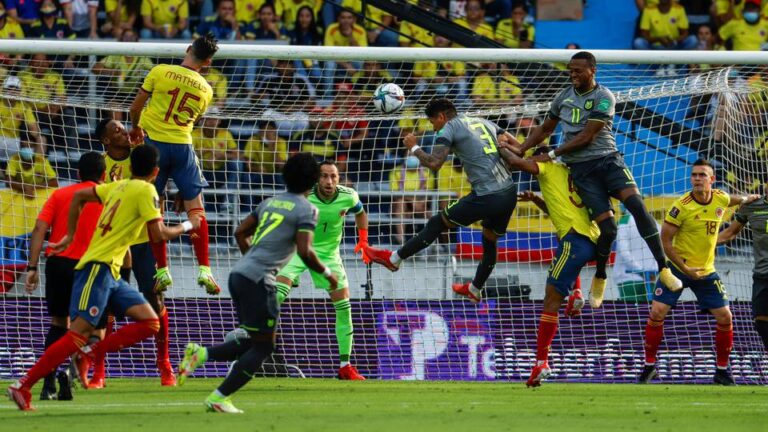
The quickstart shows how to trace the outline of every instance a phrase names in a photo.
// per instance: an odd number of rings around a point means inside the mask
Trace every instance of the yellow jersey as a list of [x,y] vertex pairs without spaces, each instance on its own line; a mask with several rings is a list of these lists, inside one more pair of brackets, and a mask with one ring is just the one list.
[[209,84],[213,90],[213,93],[216,99],[222,101],[226,100],[228,93],[228,81],[225,75],[221,73],[218,69],[214,68],[209,68],[208,72],[203,76]]
[[465,63],[458,61],[444,61],[440,62],[432,61],[419,61],[414,64],[413,73],[414,77],[417,77],[431,79],[437,77],[438,75],[445,77],[457,77],[464,76],[466,72],[466,68]]
[[258,172],[269,174],[274,174],[279,172],[275,162],[285,162],[288,158],[288,145],[286,140],[282,138],[277,138],[277,142],[271,148],[263,144],[262,136],[256,135],[249,139],[244,149],[243,154],[244,159],[249,163],[259,165]]
[[202,127],[194,130],[192,134],[193,140],[193,146],[200,159],[202,166],[205,170],[219,170],[224,167],[226,160],[227,152],[238,148],[233,136],[229,130],[225,128],[217,128],[214,133],[214,137],[208,137],[204,135]]
[[37,76],[33,73],[29,71],[23,71],[19,73],[19,78],[22,83],[22,95],[28,98],[46,102],[31,102],[31,105],[38,110],[44,110],[48,105],[57,101],[63,102],[66,97],[66,90],[62,76],[57,72],[48,69],[42,76]]
[[104,157],[106,165],[106,177],[105,182],[109,183],[125,179],[130,179],[132,175],[130,160],[130,154],[122,160],[114,159],[105,152]]
[[434,189],[434,176],[430,170],[423,167],[415,169],[407,169],[404,167],[399,167],[391,170],[389,177],[391,191],[422,191]]
[[325,32],[324,44],[325,46],[360,46],[364,47],[368,46],[367,33],[363,27],[357,24],[353,24],[352,37],[356,44],[356,45],[351,44],[349,38],[341,33],[338,23],[332,23]]
[[[510,17],[506,19],[503,19],[498,22],[494,33],[495,39],[507,47],[512,48],[519,48],[521,40],[520,37],[520,33],[514,31],[513,21]],[[524,29],[522,33],[527,34],[525,41],[533,42],[535,37],[535,27],[531,24],[523,22],[522,27]]]
[[713,188],[711,200],[707,203],[698,203],[691,192],[687,193],[676,200],[665,216],[665,222],[677,226],[678,230],[673,239],[673,246],[675,250],[689,267],[702,268],[705,274],[710,274],[716,271],[714,265],[716,243],[720,226],[731,198],[727,193]]
[[497,100],[508,100],[523,93],[519,86],[520,82],[518,78],[514,75],[508,74],[503,74],[497,79],[486,73],[476,75],[472,86],[471,95],[474,98],[480,98],[488,101]]
[[106,68],[119,71],[119,75],[112,77],[113,83],[121,93],[125,93],[132,94],[136,92],[148,73],[154,66],[153,62],[149,58],[141,56],[133,56],[131,57],[119,55],[105,57],[101,62]]
[[47,179],[54,179],[57,177],[56,172],[48,160],[43,155],[35,154],[34,160],[29,168],[25,168],[20,157],[17,153],[8,160],[7,171],[8,176],[12,178],[19,176],[22,183],[32,185],[37,185],[44,184]]
[[433,46],[434,38],[432,33],[425,29],[407,21],[403,21],[400,25],[400,35],[398,39],[399,44],[404,44],[415,47],[429,47]]
[[150,16],[152,21],[156,25],[175,24],[181,19],[185,19],[189,17],[189,2],[186,0],[142,0],[140,11],[141,16]]
[[454,200],[465,196],[471,192],[471,186],[463,169],[456,169],[450,161],[444,163],[438,172],[438,191],[451,192],[457,194],[450,199]]
[[726,41],[732,39],[733,51],[760,51],[762,43],[768,41],[768,26],[763,19],[756,24],[752,25],[747,23],[742,17],[737,19],[733,19],[721,27],[718,32],[721,40]]
[[6,23],[4,27],[0,31],[0,39],[21,39],[25,38],[23,30],[20,24],[12,19],[6,18]]
[[667,14],[662,13],[656,8],[650,8],[646,7],[643,11],[640,23],[640,29],[649,31],[651,37],[655,38],[666,37],[675,40],[680,36],[682,30],[686,30],[690,27],[685,10],[681,5],[673,4]]
[[470,23],[464,18],[460,18],[453,20],[454,23],[471,30],[480,35],[492,39],[494,38],[494,30],[492,26],[487,23],[483,22],[476,27],[478,28],[472,28]]
[[0,136],[8,138],[20,138],[20,126],[23,121],[27,128],[31,125],[37,124],[36,116],[30,106],[21,101],[13,101],[9,99],[4,100],[0,99]]
[[[715,0],[715,5],[716,15],[723,15],[729,12],[732,0]],[[738,4],[733,4],[733,17],[741,17],[744,5],[744,1],[743,0]]]
[[312,0],[277,0],[274,4],[278,17],[283,23],[288,30],[292,30],[298,13],[298,10],[305,6],[312,8],[314,14],[316,17],[322,6],[322,1]]
[[266,0],[237,0],[235,3],[235,16],[237,21],[242,23],[249,24],[258,19],[259,9]]
[[191,134],[195,122],[207,109],[212,99],[213,90],[210,85],[198,72],[179,65],[173,65],[162,64],[154,67],[146,77],[141,88],[152,96],[148,104],[143,110],[140,121],[140,125],[146,132],[150,139],[161,142],[175,144],[192,144]]
[[95,231],[87,250],[74,269],[82,269],[88,262],[98,262],[110,265],[113,276],[116,280],[120,278],[119,273],[129,246],[136,243],[147,231],[146,224],[162,218],[159,198],[154,185],[144,180],[132,179],[126,179],[118,181],[99,185],[93,189],[104,206]]
[[[128,12],[128,8],[127,3],[123,1],[119,13],[119,22],[123,23],[127,22],[129,17]],[[118,4],[118,0],[105,0],[105,11],[107,15],[111,15],[117,8]]]
[[544,200],[547,205],[549,217],[555,228],[558,238],[561,239],[572,230],[588,238],[595,244],[600,234],[598,226],[591,220],[588,212],[573,184],[569,169],[563,164],[556,162],[548,162],[544,163],[536,162],[539,169],[537,177]]

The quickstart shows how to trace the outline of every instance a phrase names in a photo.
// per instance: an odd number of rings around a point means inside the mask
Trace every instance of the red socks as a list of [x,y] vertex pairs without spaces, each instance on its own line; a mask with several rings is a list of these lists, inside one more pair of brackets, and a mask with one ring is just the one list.
[[[106,353],[102,352],[98,352],[94,357],[94,370],[92,379],[105,379],[105,361]],[[114,331],[114,324],[115,320],[113,316],[109,315],[105,332],[105,339],[111,335]]]
[[66,334],[49,347],[35,364],[20,381],[23,387],[30,389],[38,381],[50,373],[63,362],[87,343],[87,338],[69,330]]
[[187,213],[189,217],[196,214],[200,215],[200,227],[197,229],[190,232],[190,237],[194,250],[196,256],[198,260],[198,264],[202,266],[210,266],[209,255],[209,230],[206,218],[205,217],[204,209],[200,208],[193,209],[190,209]]
[[162,362],[169,362],[169,321],[167,308],[164,307],[159,317],[159,330],[157,334],[155,334],[155,340],[157,351],[157,360],[158,364]]
[[168,265],[166,241],[160,241],[158,242],[150,241],[150,245],[154,256],[156,261],[156,265],[158,269],[167,267]]
[[645,336],[645,360],[646,364],[656,364],[656,358],[659,347],[663,338],[663,320],[657,321],[649,318],[646,325]]
[[150,319],[128,324],[122,327],[108,337],[92,346],[90,351],[96,356],[102,353],[116,352],[124,348],[129,347],[157,333],[160,325],[158,319]]
[[733,345],[733,327],[731,323],[727,325],[717,325],[715,335],[716,363],[718,368],[727,368],[729,363],[729,358]]
[[542,312],[537,335],[537,346],[536,361],[547,361],[551,344],[557,331],[559,318],[557,313]]

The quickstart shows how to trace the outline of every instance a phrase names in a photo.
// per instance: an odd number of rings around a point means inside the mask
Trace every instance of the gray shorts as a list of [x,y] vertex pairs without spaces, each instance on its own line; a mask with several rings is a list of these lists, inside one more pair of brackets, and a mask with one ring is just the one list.
[[617,152],[594,160],[568,164],[573,181],[583,202],[586,206],[591,218],[613,209],[610,200],[611,196],[626,188],[638,187],[621,154]]

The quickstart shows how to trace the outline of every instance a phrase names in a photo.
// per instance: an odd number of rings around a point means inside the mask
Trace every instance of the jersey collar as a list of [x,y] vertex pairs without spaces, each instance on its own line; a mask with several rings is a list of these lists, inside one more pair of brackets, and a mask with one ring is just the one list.
[[333,195],[330,200],[324,200],[321,195],[318,191],[317,189],[317,185],[315,185],[312,192],[318,199],[320,201],[324,203],[325,204],[329,204],[335,201],[339,194],[339,190],[337,186],[335,193]]
[[698,204],[703,205],[709,205],[712,201],[714,197],[714,189],[713,189],[708,202],[703,203],[697,200],[694,194],[693,195],[693,191],[689,192],[690,196],[691,196],[692,200]]
[[589,94],[595,91],[600,85],[597,83],[596,82],[596,86],[592,89],[584,93],[583,94],[578,92],[578,91],[574,86],[573,90],[576,95],[581,97]]

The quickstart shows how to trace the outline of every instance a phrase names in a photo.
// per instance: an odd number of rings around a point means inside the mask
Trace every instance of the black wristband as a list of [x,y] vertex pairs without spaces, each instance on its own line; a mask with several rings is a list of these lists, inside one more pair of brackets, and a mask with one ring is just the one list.
[[25,272],[33,271],[37,271],[38,269],[38,267],[37,266],[27,265]]

